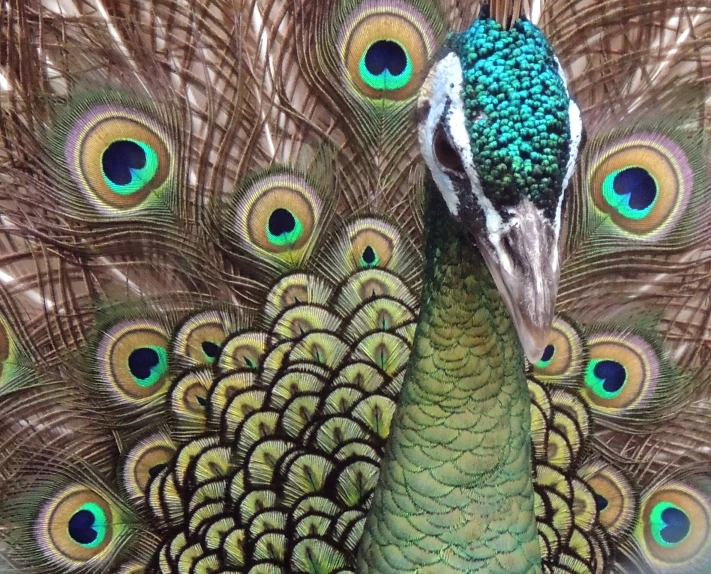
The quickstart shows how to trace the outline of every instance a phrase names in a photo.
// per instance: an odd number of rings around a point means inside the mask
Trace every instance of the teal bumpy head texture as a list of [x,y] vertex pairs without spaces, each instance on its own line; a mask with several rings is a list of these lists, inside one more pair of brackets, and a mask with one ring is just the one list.
[[527,20],[518,20],[510,30],[505,30],[493,19],[483,18],[476,21],[467,31],[451,37],[450,44],[461,60],[463,72],[463,86],[462,93],[473,156],[484,192],[497,206],[515,205],[526,197],[550,214],[555,211],[569,156],[570,131],[568,119],[569,97],[554,54],[543,33]]

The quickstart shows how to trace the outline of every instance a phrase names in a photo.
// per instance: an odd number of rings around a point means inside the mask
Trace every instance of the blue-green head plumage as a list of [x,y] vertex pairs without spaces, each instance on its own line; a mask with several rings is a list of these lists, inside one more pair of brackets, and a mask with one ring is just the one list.
[[450,36],[440,58],[434,65],[423,85],[418,103],[419,136],[422,151],[434,183],[452,215],[473,237],[510,310],[526,353],[534,361],[540,358],[552,318],[559,275],[559,243],[564,193],[573,172],[582,133],[580,112],[569,92],[563,71],[545,35],[527,19],[518,19],[507,29],[483,12],[468,30]]
[[505,30],[494,19],[482,18],[475,21],[470,29],[451,38],[450,45],[460,58],[463,74],[462,97],[470,142],[482,185],[491,201],[499,205],[515,205],[525,197],[554,214],[570,154],[569,95],[557,61],[547,40],[541,31],[527,20],[519,19],[510,30]]

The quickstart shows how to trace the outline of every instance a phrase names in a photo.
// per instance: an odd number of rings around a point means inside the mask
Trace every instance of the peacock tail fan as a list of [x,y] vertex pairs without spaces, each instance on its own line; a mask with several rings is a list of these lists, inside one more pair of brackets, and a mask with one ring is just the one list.
[[[701,573],[711,564],[711,404],[708,325],[711,254],[711,173],[706,85],[711,11],[679,0],[491,0],[481,13],[479,3],[454,0],[9,0],[0,9],[0,422],[0,571],[28,574],[353,572],[417,329],[423,279],[423,172],[416,131],[418,90],[447,37],[488,13],[496,35],[526,19],[538,25],[550,42],[581,111],[586,143],[569,186],[558,307],[543,357],[527,367],[536,520],[543,573]],[[409,547],[392,549],[393,571],[402,571],[426,540],[412,540]],[[506,82],[491,68],[480,82]]]

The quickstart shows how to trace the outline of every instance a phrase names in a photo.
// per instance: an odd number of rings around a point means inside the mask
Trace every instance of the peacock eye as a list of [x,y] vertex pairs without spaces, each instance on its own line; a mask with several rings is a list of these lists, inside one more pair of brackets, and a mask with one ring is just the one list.
[[412,76],[412,64],[403,46],[396,41],[380,39],[370,45],[364,53],[359,64],[360,75],[363,81],[373,89],[386,90],[397,90],[408,84]]
[[140,191],[146,184],[152,180],[158,171],[159,159],[152,147],[146,143],[138,140],[124,139],[117,139],[108,145],[101,156],[102,169],[106,184],[111,190],[120,195],[129,195]]
[[[350,85],[361,95],[368,98],[387,102],[409,100],[416,95],[429,61],[438,45],[438,20],[434,10],[427,8],[421,13],[416,3],[397,0],[380,0],[373,2],[344,2],[339,4],[355,6],[340,24],[336,46]],[[428,3],[420,3],[424,9]]]
[[434,155],[440,166],[445,172],[458,177],[465,177],[466,173],[459,154],[454,148],[450,142],[441,124],[438,124],[435,131],[433,142]]

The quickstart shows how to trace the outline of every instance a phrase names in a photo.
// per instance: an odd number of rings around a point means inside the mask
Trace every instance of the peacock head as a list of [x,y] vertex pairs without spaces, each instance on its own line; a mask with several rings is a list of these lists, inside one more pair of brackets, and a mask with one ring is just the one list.
[[527,357],[534,362],[539,359],[547,343],[549,328],[553,318],[560,272],[559,246],[564,194],[575,165],[582,129],[580,111],[570,97],[561,67],[543,33],[527,20],[518,19],[508,31],[493,19],[481,17],[465,32],[451,36],[441,58],[434,65],[424,83],[418,103],[419,136],[421,149],[435,182],[452,216],[463,225],[474,239],[511,314]]

